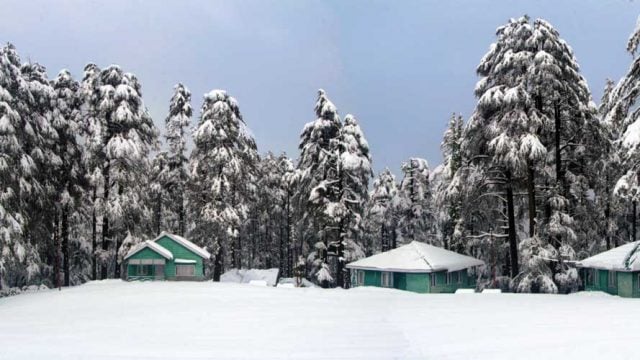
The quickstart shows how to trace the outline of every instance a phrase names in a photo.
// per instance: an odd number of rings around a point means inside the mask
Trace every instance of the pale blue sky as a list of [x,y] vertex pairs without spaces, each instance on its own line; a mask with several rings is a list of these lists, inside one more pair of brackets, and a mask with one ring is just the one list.
[[68,68],[79,79],[87,61],[103,66],[114,63],[137,75],[142,82],[145,101],[157,125],[162,126],[174,84],[181,81],[192,90],[197,117],[203,94],[214,88],[225,89],[238,100],[246,121],[256,137],[260,151],[285,151],[296,159],[299,133],[305,123],[314,119],[313,109],[317,88],[324,88],[343,116],[351,112],[358,118],[370,143],[376,172],[387,166],[397,173],[402,160],[412,156],[425,157],[433,168],[441,161],[440,146],[442,133],[452,112],[460,112],[467,118],[475,105],[473,90],[476,80],[475,67],[495,38],[495,29],[511,18],[524,14],[549,20],[573,48],[597,103],[607,76],[616,80],[626,72],[632,58],[625,52],[626,41],[640,13],[640,2],[627,0],[521,1],[478,0],[474,1],[272,1],[264,0],[242,1],[52,1],[0,0],[0,42],[13,41],[24,61],[30,58],[46,65],[51,78],[62,68]]

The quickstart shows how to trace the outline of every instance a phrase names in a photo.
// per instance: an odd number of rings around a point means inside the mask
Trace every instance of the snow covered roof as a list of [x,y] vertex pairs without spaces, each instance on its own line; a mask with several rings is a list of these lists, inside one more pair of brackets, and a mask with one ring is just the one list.
[[601,253],[578,262],[577,261],[577,266],[581,267],[621,271],[640,271],[640,263],[638,249],[640,241],[634,241]]
[[451,251],[416,241],[414,241],[409,244],[347,264],[347,268],[356,269],[420,273],[441,271],[445,270],[450,271],[456,271],[471,267],[484,265],[483,261]]
[[198,262],[195,260],[183,259],[177,258],[173,261],[177,264],[195,264]]
[[147,240],[133,247],[127,254],[124,259],[127,259],[142,250],[148,248],[164,257],[169,260],[173,259],[173,255],[170,251],[158,244],[154,242]]
[[162,231],[158,237],[153,240],[153,242],[156,242],[162,238],[162,237],[167,236],[188,249],[202,257],[208,260],[211,256],[206,250],[198,246],[181,236]]

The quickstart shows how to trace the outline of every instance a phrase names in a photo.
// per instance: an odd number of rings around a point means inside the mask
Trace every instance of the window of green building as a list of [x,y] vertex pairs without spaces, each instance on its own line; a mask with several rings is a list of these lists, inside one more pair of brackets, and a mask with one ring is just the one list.
[[608,286],[611,287],[616,287],[617,285],[616,272],[614,271],[608,271]]
[[436,280],[436,275],[435,273],[431,273],[430,275],[431,281],[431,286],[436,286],[437,281]]
[[152,266],[150,265],[138,265],[137,270],[137,275],[142,276],[146,276],[151,275],[152,271]]
[[593,286],[595,282],[595,274],[596,270],[594,269],[587,269],[585,272],[585,282],[587,286]]
[[356,270],[356,285],[360,286],[363,285],[364,285],[364,280],[365,272],[362,270]]
[[391,272],[382,272],[381,277],[381,286],[384,287],[393,287],[393,277]]

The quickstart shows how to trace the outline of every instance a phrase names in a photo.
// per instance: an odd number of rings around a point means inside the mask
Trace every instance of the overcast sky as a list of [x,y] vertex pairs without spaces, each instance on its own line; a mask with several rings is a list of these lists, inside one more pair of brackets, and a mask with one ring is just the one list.
[[225,89],[238,100],[245,120],[255,135],[260,151],[286,152],[297,159],[298,134],[305,123],[315,119],[313,109],[318,88],[324,88],[343,116],[350,112],[357,117],[370,144],[376,172],[388,166],[396,173],[402,160],[415,156],[427,158],[432,168],[441,162],[440,147],[442,134],[451,112],[461,112],[467,119],[475,104],[473,90],[476,82],[475,67],[495,38],[495,29],[511,18],[526,14],[547,19],[558,29],[562,36],[572,47],[598,104],[606,77],[617,81],[626,71],[632,58],[625,52],[626,42],[640,12],[640,2],[627,0],[469,1],[306,1],[302,0],[280,1],[123,1],[14,1],[0,0],[0,42],[14,42],[23,61],[34,60],[46,65],[50,77],[54,77],[61,68],[67,68],[79,79],[85,63],[94,62],[102,67],[117,63],[126,71],[135,73],[142,83],[144,99],[157,125],[162,128],[174,84],[181,82],[192,90],[195,113],[198,117],[202,95],[212,89]]

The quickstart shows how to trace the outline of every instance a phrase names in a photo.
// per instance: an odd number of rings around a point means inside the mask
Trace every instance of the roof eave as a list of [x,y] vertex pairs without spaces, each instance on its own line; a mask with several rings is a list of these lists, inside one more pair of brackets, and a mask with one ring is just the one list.
[[132,252],[130,252],[125,256],[123,260],[127,260],[128,259],[134,255],[147,248],[159,255],[168,260],[172,260],[174,256],[167,256],[161,252],[156,250],[151,247],[146,243],[142,244],[139,248]]

